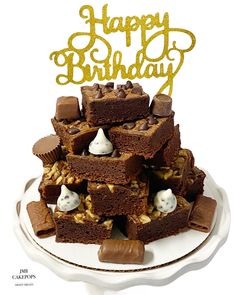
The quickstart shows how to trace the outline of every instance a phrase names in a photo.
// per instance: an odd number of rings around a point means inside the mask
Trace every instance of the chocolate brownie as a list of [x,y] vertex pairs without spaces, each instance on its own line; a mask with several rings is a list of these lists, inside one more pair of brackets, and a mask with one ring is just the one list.
[[66,157],[69,165],[74,172],[78,177],[92,181],[104,182],[108,183],[121,184],[126,184],[130,182],[133,178],[139,174],[142,168],[142,158],[134,155],[130,153],[119,153],[116,157],[110,156],[95,156],[91,154],[85,155],[84,154],[78,155],[74,155],[69,153]]
[[128,185],[119,185],[106,183],[92,182],[88,182],[88,191],[91,197],[93,212],[99,215],[112,216],[118,215],[141,214],[147,211],[147,200],[149,192],[149,187],[147,177],[143,176],[131,181]]
[[162,166],[157,169],[154,168],[150,173],[150,189],[155,192],[159,190],[168,189],[168,188],[172,189],[173,193],[177,195],[183,193],[183,187],[186,182],[187,177],[189,173],[192,169],[194,165],[194,159],[193,155],[191,151],[187,149],[180,149],[177,158],[173,161],[169,167]]
[[95,126],[120,122],[130,121],[147,116],[149,112],[149,98],[148,94],[144,93],[142,87],[138,83],[132,84],[131,82],[114,90],[111,86],[95,84],[94,86],[81,86],[82,100],[83,110],[87,121]]
[[176,125],[174,129],[174,134],[155,155],[152,159],[148,160],[148,164],[152,166],[158,167],[163,166],[170,166],[172,161],[174,161],[176,158],[178,154],[180,147],[181,143],[180,136],[179,125]]
[[83,180],[70,172],[69,167],[66,161],[61,160],[52,164],[48,164],[44,166],[44,172],[38,189],[41,196],[47,203],[52,204],[56,203],[61,191],[61,185],[66,185],[69,189],[73,191],[80,192],[84,189],[85,185]]
[[125,217],[121,217],[122,221],[122,231],[127,235],[129,239],[137,239],[142,241],[146,244],[151,242],[171,235],[175,235],[187,228],[188,223],[188,219],[190,212],[191,206],[182,196],[177,196],[177,207],[173,212],[169,213],[163,213],[155,209],[151,203],[146,214],[136,215],[130,215]]
[[195,166],[189,173],[187,177],[187,178],[184,190],[184,197],[190,202],[195,201],[196,196],[199,194],[203,194],[204,186],[204,180],[206,176],[206,174],[201,170],[197,167]]
[[92,210],[91,199],[89,195],[85,196],[80,194],[81,205],[76,209],[68,212],[59,211],[56,207],[54,214],[54,219],[56,227],[56,242],[75,243],[82,243],[89,244],[87,243],[101,244],[103,240],[110,238],[112,230],[113,222],[111,219],[99,216],[93,213],[92,214]]
[[[81,119],[73,121],[69,121],[65,120],[61,121],[56,120],[56,118],[52,118],[54,119],[51,119],[52,124],[56,133],[61,139],[64,145],[67,149],[69,151],[72,153],[76,154],[80,153],[83,149],[87,148],[89,144],[94,138],[96,135],[99,128],[98,127],[94,127],[83,119]],[[103,126],[104,130],[107,126]]]
[[171,116],[167,117],[158,117],[151,115],[146,118],[127,123],[127,122],[119,126],[115,126],[110,129],[109,132],[110,139],[115,148],[123,152],[130,152],[134,154],[142,156],[147,159],[149,158],[153,158],[157,151],[159,151],[166,142],[173,136],[174,130],[174,112],[172,112]]

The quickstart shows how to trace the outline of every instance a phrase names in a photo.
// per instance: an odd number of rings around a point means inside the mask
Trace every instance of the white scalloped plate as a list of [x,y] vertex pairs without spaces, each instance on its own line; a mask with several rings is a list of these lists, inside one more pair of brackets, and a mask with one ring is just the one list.
[[34,234],[28,216],[26,209],[26,204],[33,200],[39,200],[38,187],[39,179],[33,179],[27,183],[25,191],[21,199],[17,201],[18,206],[14,213],[15,226],[14,226],[16,234],[27,254],[33,259],[45,265],[58,275],[67,280],[84,281],[98,286],[117,290],[140,284],[159,285],[167,284],[179,276],[190,270],[202,267],[207,264],[221,246],[226,241],[230,225],[230,211],[226,194],[223,189],[216,185],[214,181],[207,171],[204,172],[208,175],[205,180],[205,195],[210,196],[215,198],[217,202],[217,208],[211,232],[208,234],[192,230],[173,236],[153,242],[146,246],[145,260],[143,265],[129,265],[102,263],[97,258],[98,245],[68,244],[55,242],[55,237],[51,237],[44,239],[38,239]]

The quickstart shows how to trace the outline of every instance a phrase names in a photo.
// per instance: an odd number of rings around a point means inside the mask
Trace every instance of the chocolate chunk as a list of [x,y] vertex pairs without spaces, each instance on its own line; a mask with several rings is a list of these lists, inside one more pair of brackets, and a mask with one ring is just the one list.
[[129,123],[124,123],[123,126],[124,129],[128,129],[129,130],[134,128],[135,127],[135,123],[133,122],[127,122]]
[[56,135],[49,135],[49,136],[42,138],[35,143],[32,149],[33,154],[39,158],[43,161],[43,164],[50,164],[54,163],[58,160],[59,160],[61,155],[61,151],[60,138]]
[[73,135],[78,133],[79,132],[81,131],[77,128],[75,127],[71,127],[73,128],[70,128],[66,131],[70,134]]
[[96,90],[100,89],[100,87],[98,83],[94,83],[93,88]]
[[103,97],[103,94],[101,89],[98,89],[97,94],[96,92],[95,98],[98,99]]
[[27,211],[34,231],[35,235],[41,238],[49,237],[50,236],[55,235],[55,226],[49,209],[47,206],[46,202],[42,199],[39,201],[33,201],[28,204],[27,205]]
[[113,240],[109,239],[105,240],[104,240],[98,252],[98,257],[101,262],[119,263],[126,264],[139,264],[143,263],[145,250],[143,241],[137,240]]
[[125,88],[127,89],[131,88],[129,89],[133,88],[133,86],[132,82],[128,80],[125,85]]
[[76,120],[80,118],[81,117],[79,103],[78,98],[73,96],[62,96],[57,99],[56,107],[56,111],[55,118],[59,121],[64,120],[62,119],[71,120]]
[[120,154],[118,150],[116,149],[112,152],[111,157],[115,158],[116,157],[120,157]]
[[114,82],[107,82],[105,86],[105,87],[109,87],[113,89],[114,89]]
[[151,115],[146,119],[148,119],[148,123],[149,125],[153,125],[158,123],[157,119],[152,115]]
[[131,91],[131,93],[135,94],[142,95],[143,93],[142,87],[138,86],[140,87],[134,87]]
[[83,149],[82,153],[80,154],[83,156],[88,156],[89,155],[89,151],[87,149]]
[[139,127],[139,131],[145,131],[149,129],[148,124],[149,123],[145,122]]
[[172,99],[170,96],[163,94],[159,94],[155,96],[154,96],[153,100],[151,104],[151,110],[153,114],[158,116],[163,117],[170,116],[172,112]]
[[198,194],[197,196],[193,206],[193,208],[189,218],[188,226],[193,229],[204,232],[209,232],[211,229],[211,227],[217,203],[214,199]]
[[124,90],[122,89],[120,89],[117,94],[117,97],[121,98],[125,98],[126,96],[126,94]]

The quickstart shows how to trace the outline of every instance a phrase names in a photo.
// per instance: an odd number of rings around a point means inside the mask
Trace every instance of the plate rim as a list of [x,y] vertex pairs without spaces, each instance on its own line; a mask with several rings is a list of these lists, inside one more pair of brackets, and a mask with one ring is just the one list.
[[[115,290],[119,290],[136,285],[146,284],[151,285],[162,285],[167,284],[174,280],[188,271],[201,268],[207,265],[227,239],[230,227],[230,209],[227,195],[224,189],[217,185],[208,171],[201,168],[206,174],[208,179],[221,196],[222,206],[220,214],[217,214],[216,221],[211,233],[199,246],[189,253],[172,262],[163,265],[146,268],[135,271],[131,270],[125,271],[115,271],[94,269],[90,269],[83,266],[82,267],[69,264],[49,253],[32,238],[36,244],[33,244],[26,235],[20,221],[19,212],[20,203],[24,194],[23,192],[21,196],[15,203],[13,214],[14,224],[14,231],[20,243],[29,257],[33,260],[41,263],[51,270],[56,274],[64,279],[74,281],[83,281],[100,287],[104,287]],[[28,189],[37,178],[32,178],[27,181],[24,188],[24,192]],[[112,277],[112,283],[108,278]]]

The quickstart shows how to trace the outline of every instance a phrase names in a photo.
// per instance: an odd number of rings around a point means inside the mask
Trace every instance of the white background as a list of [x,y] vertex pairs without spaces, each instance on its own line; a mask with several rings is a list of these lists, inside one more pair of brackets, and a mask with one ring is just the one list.
[[[10,293],[39,294],[49,290],[55,294],[66,292],[89,294],[85,284],[81,282],[66,282],[56,276],[47,268],[29,259],[14,236],[13,229],[12,214],[14,203],[20,194],[26,180],[41,173],[41,162],[30,153],[33,143],[41,137],[51,133],[50,118],[54,115],[55,101],[58,96],[71,94],[79,95],[79,86],[59,86],[55,83],[56,67],[49,60],[49,55],[52,51],[66,46],[66,41],[70,34],[79,30],[81,22],[77,12],[83,3],[93,3],[100,10],[103,3],[109,2],[109,6],[113,11],[113,15],[137,15],[168,11],[171,26],[189,29],[196,34],[197,44],[193,51],[187,54],[183,67],[175,79],[173,97],[176,122],[180,123],[182,146],[193,150],[197,165],[208,170],[218,184],[228,192],[232,214],[231,232],[227,242],[205,268],[188,273],[169,285],[161,287],[139,286],[120,291],[119,294],[153,293],[172,294],[199,294],[209,292],[218,294],[225,293],[232,294],[235,289],[235,276],[231,266],[235,266],[235,198],[236,171],[235,150],[235,91],[236,79],[235,75],[236,55],[234,1],[225,0],[193,1],[184,0],[172,1],[131,0],[127,1],[44,1],[17,0],[13,1],[1,1],[0,14],[1,92],[0,123],[1,129],[1,171],[1,243],[0,290],[6,287]],[[17,274],[21,268],[26,268],[37,277],[32,287],[15,287],[12,275]],[[148,84],[155,86],[155,79]],[[105,294],[114,294],[111,290]]]

